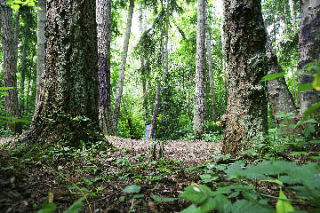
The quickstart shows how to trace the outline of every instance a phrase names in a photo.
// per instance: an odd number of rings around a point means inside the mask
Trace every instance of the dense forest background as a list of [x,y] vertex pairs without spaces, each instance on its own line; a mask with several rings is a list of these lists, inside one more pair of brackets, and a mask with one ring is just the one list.
[[[94,154],[101,155],[100,146],[111,147],[111,143],[123,146],[122,138],[128,138],[127,145],[134,149],[135,139],[151,145],[147,155],[165,168],[163,160],[165,147],[174,144],[173,140],[184,141],[185,147],[194,142],[207,144],[216,143],[212,156],[215,166],[197,167],[198,177],[186,176],[188,184],[195,180],[210,187],[201,184],[185,188],[180,197],[193,203],[185,212],[209,212],[215,209],[220,212],[240,212],[240,208],[249,208],[251,213],[258,209],[267,212],[276,206],[276,212],[289,212],[294,210],[293,203],[297,209],[316,212],[319,207],[319,182],[309,179],[303,180],[303,172],[316,179],[319,174],[320,100],[320,0],[272,0],[252,1],[230,0],[91,0],[83,1],[59,0],[55,1],[13,0],[1,0],[0,29],[1,34],[0,49],[0,131],[3,156],[1,167],[11,172],[13,162],[9,161],[13,154],[16,160],[26,159],[22,152],[37,159],[43,151],[40,146],[47,147],[54,163],[58,159],[71,163],[69,157],[78,152],[91,153],[91,159],[97,159]],[[131,185],[123,191],[126,195],[116,202],[123,202],[138,199],[141,188],[137,185]],[[84,193],[78,186],[81,196],[77,206],[87,201],[86,211],[93,211],[87,198],[94,195]],[[248,196],[249,186],[258,181],[255,188],[264,192],[255,198]],[[268,194],[271,201],[262,199],[272,184],[277,185],[277,192]],[[239,185],[224,182],[223,174],[239,180]],[[156,202],[180,202],[177,198],[160,198],[157,194]],[[187,206],[183,202],[178,209],[168,206],[166,211],[179,211]],[[154,209],[141,204],[139,211]],[[127,184],[140,183],[135,176]],[[130,165],[118,160],[117,167]],[[220,185],[232,187],[219,192]],[[10,172],[4,173],[3,179],[12,177]],[[242,178],[249,182],[246,186],[240,185]],[[133,152],[134,159],[142,161],[137,153]],[[91,187],[103,178],[92,182],[86,186]],[[64,150],[60,159],[57,147]],[[223,203],[228,206],[224,209],[217,203]],[[89,157],[80,155],[87,161]],[[127,170],[123,175],[133,172]],[[260,181],[270,184],[264,186]],[[283,179],[279,175],[287,174]],[[130,211],[136,208],[131,205]]]

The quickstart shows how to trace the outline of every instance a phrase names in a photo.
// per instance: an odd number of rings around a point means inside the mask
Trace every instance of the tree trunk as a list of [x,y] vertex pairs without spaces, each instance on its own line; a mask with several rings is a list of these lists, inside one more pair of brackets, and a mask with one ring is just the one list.
[[[155,97],[155,102],[153,108],[153,113],[151,123],[151,125],[148,138],[151,139],[154,135],[156,129],[157,123],[157,119],[159,111],[160,106],[161,90],[161,80],[164,84],[167,80],[168,68],[168,42],[169,22],[169,2],[167,2],[166,9],[165,17],[161,34],[161,40],[165,39],[164,40],[163,44],[161,41],[161,46],[162,64],[163,62],[162,69],[162,79],[159,79],[159,81],[157,85]],[[162,4],[162,9],[163,7],[163,2],[161,2]]]
[[196,138],[202,138],[202,134],[204,133],[204,82],[205,58],[205,41],[206,35],[205,25],[206,19],[205,4],[206,4],[205,0],[198,0],[197,31],[197,42],[196,65],[195,88],[194,110],[193,127],[193,132]]
[[266,35],[261,12],[261,6],[260,1],[224,0],[224,6],[225,22],[224,29],[224,33],[226,37],[226,49],[227,61],[229,69],[229,94],[227,110],[222,119],[222,124],[226,127],[223,137],[223,153],[229,153],[233,156],[237,155],[243,150],[252,146],[255,140],[266,134],[267,128],[267,103],[265,91],[265,85],[261,83],[261,79],[266,73],[267,67],[265,62],[266,60],[265,53]]
[[47,1],[47,12],[46,33],[47,37],[46,52],[46,68],[42,74],[39,100],[36,108],[31,127],[22,139],[36,142],[49,143],[54,143],[60,141],[68,141],[74,145],[79,145],[79,141],[92,141],[97,139],[96,128],[98,124],[98,96],[97,55],[97,41],[95,7],[95,0],[80,1],[61,0],[59,1]]
[[[8,96],[4,96],[5,104],[5,109],[9,117],[19,117],[18,101],[17,82],[16,72],[17,72],[17,41],[18,36],[17,32],[18,26],[16,26],[16,30],[14,30],[13,20],[12,13],[12,9],[8,6],[1,6],[1,17],[2,25],[1,23],[2,36],[1,34],[2,40],[3,54],[4,74],[3,78],[4,82],[4,87],[13,87],[13,89],[7,90]],[[16,123],[8,122],[8,128],[15,132],[18,131]],[[1,0],[1,4],[5,4],[6,2],[5,0]],[[18,13],[17,16],[18,19]]]
[[98,42],[98,68],[99,90],[99,127],[103,130],[104,134],[111,134],[111,96],[110,73],[110,52],[111,30],[111,0],[96,0],[97,7],[96,10],[96,14]]
[[[148,103],[147,84],[147,78],[148,58],[147,60],[147,64],[145,64],[144,55],[143,55],[141,56],[140,57],[141,76],[143,95],[143,100],[144,118],[145,124],[147,124],[149,118]],[[139,25],[140,37],[144,36],[143,35],[144,30],[143,21],[143,8],[140,8],[139,11]]]
[[125,74],[125,71],[127,56],[128,49],[130,37],[132,23],[132,19],[134,8],[134,0],[130,0],[130,4],[129,6],[127,22],[125,36],[124,34],[123,47],[121,58],[120,72],[118,82],[116,95],[115,100],[113,116],[112,121],[112,134],[116,136],[118,129],[118,120],[120,111],[120,107],[123,90]]
[[27,56],[29,48],[29,39],[31,36],[30,26],[32,21],[32,17],[30,12],[30,8],[26,7],[25,9],[24,7],[23,15],[25,24],[23,28],[24,32],[24,37],[25,37],[24,41],[23,46],[21,61],[21,65],[20,76],[21,74],[20,81],[20,96],[19,107],[20,115],[22,118],[24,113],[25,99],[25,76],[28,68],[27,63]]
[[[302,71],[304,70],[304,66],[312,62],[316,62],[319,66],[320,62],[320,8],[320,0],[301,0],[301,11],[302,9],[301,18],[301,29],[299,37],[298,60],[298,69]],[[300,102],[301,112],[304,112],[307,108],[316,103],[320,101],[320,92],[313,90],[305,91],[300,94]],[[314,81],[312,76],[300,74],[298,77],[299,84],[311,83]]]
[[[217,119],[216,107],[215,88],[214,82],[213,69],[212,70],[213,64],[211,50],[212,50],[211,45],[212,45],[210,41],[210,36],[208,20],[208,11],[205,19],[206,17],[206,41],[207,59],[209,76],[210,88],[210,92],[212,104],[212,119],[215,123]],[[206,12],[208,10],[206,6]]]
[[35,104],[37,105],[39,100],[40,85],[42,72],[44,72],[46,64],[45,51],[46,53],[46,39],[45,35],[46,17],[46,0],[38,0],[38,5],[37,5],[40,9],[41,10],[37,10],[37,62],[36,87],[37,85],[36,94],[36,100]]
[[[296,107],[292,95],[289,90],[284,77],[281,77],[267,82],[269,101],[272,111],[272,113],[278,126],[282,124],[288,123],[287,120],[279,117],[276,115],[283,113],[289,113],[291,112],[296,113]],[[270,39],[268,38],[266,49],[267,56],[268,60],[268,74],[273,74],[282,73],[283,71],[279,63],[276,55],[273,50],[272,44]],[[291,129],[287,127],[282,127],[282,131],[287,133]],[[295,119],[290,119],[289,124],[295,123]]]
[[290,16],[291,23],[293,27],[294,28],[292,28],[295,33],[296,30],[296,20],[295,15],[296,17],[295,9],[295,5],[294,0],[289,0]]

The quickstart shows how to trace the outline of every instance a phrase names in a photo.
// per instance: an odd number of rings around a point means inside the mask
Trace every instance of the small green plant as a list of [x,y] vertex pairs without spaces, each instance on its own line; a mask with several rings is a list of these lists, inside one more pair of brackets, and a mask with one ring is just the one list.
[[140,186],[133,184],[135,185],[130,185],[125,187],[122,191],[122,192],[127,195],[124,195],[120,197],[119,196],[119,201],[122,202],[123,202],[127,199],[135,199],[144,198],[144,194],[140,194],[141,188]]

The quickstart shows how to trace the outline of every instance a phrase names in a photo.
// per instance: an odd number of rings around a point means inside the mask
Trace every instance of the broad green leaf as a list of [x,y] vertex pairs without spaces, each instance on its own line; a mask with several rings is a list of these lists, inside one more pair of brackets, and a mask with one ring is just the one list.
[[262,80],[265,81],[273,80],[279,78],[283,77],[287,74],[284,72],[280,72],[282,73],[277,73],[269,74],[263,77]]
[[126,186],[122,191],[124,193],[130,194],[139,193],[141,191],[141,187],[137,185],[128,185],[130,186]]
[[219,195],[214,198],[214,199],[216,203],[216,209],[219,211],[217,212],[230,213],[232,209],[232,205],[231,201],[227,199],[224,195]]
[[46,200],[42,205],[42,208],[38,211],[36,212],[39,213],[50,213],[54,212],[57,208],[57,207],[54,203],[50,203]]
[[210,198],[205,201],[205,202],[200,205],[200,207],[199,207],[202,213],[212,212],[213,208],[214,210],[216,206],[216,201],[212,198],[210,196]]
[[245,213],[243,212],[250,213],[270,213],[274,212],[270,209],[268,209],[257,203],[248,201],[246,200],[239,200],[233,204],[232,209],[232,213]]
[[72,204],[68,209],[63,212],[66,213],[78,213],[82,211],[83,209],[83,202],[82,202],[85,198],[83,197],[79,199]]
[[196,207],[197,206],[193,204],[191,205],[187,208],[182,211],[181,213],[202,213],[200,209]]
[[312,84],[313,88],[318,91],[320,91],[320,75],[316,74],[318,75],[314,75],[314,80]]
[[304,84],[300,84],[298,88],[298,91],[301,92],[311,90],[313,89],[313,87],[312,83],[306,83]]
[[289,201],[288,201],[286,196],[280,188],[279,198],[276,205],[276,212],[279,213],[288,213],[295,210],[294,208]]
[[211,189],[204,185],[190,185],[192,186],[188,186],[185,190],[179,197],[183,198],[190,201],[194,203],[200,204],[207,200],[212,192]]

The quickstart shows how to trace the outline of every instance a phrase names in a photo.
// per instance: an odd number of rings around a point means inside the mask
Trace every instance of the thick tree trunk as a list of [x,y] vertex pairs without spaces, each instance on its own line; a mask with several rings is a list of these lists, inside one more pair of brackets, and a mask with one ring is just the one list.
[[[289,90],[284,77],[281,77],[267,82],[269,101],[272,111],[274,117],[277,125],[288,123],[287,120],[276,116],[282,113],[292,113],[290,112],[296,113],[296,107],[292,95]],[[267,41],[266,49],[268,61],[268,74],[273,74],[282,73],[283,71],[279,63],[276,55],[273,50],[272,44],[271,43],[271,39]],[[282,127],[282,131],[288,131],[291,129],[287,127]],[[295,123],[295,119],[290,119],[289,123]]]
[[111,30],[111,0],[96,0],[97,7],[96,8],[96,14],[98,42],[98,67],[99,89],[99,127],[103,130],[104,134],[111,134],[111,96],[110,73],[110,52]]
[[47,37],[46,52],[46,68],[42,74],[39,100],[35,110],[35,114],[33,118],[32,126],[22,139],[37,142],[54,143],[62,140],[67,141],[74,145],[79,145],[79,141],[88,141],[97,139],[95,132],[98,125],[98,97],[97,56],[97,41],[95,7],[95,0],[80,1],[64,0],[58,1],[47,1],[47,12],[46,33]]
[[[5,104],[5,109],[9,117],[19,117],[18,101],[17,82],[16,71],[17,73],[17,32],[18,26],[16,26],[16,30],[14,30],[13,20],[12,13],[12,9],[8,6],[0,6],[1,14],[1,22],[2,20],[1,26],[2,36],[1,34],[2,39],[3,55],[4,73],[3,78],[5,87],[13,87],[13,89],[7,90],[8,96],[4,96]],[[15,132],[18,131],[16,123],[12,123],[8,122],[8,128]],[[6,2],[5,0],[1,0],[1,4],[5,4]]]
[[[213,71],[212,66],[213,68],[213,63],[211,51],[212,50],[211,45],[212,45],[210,41],[210,36],[208,20],[208,12],[207,12],[206,19],[206,41],[207,59],[209,76],[210,88],[210,92],[212,104],[212,119],[215,123],[217,119],[216,106],[215,88],[214,81]],[[206,11],[209,11],[207,10],[207,6]]]
[[267,129],[267,103],[265,91],[265,85],[261,83],[261,79],[266,73],[267,67],[265,62],[266,58],[265,53],[266,35],[261,12],[261,6],[260,1],[224,0],[224,6],[225,22],[224,29],[224,33],[226,37],[226,51],[229,70],[229,94],[227,110],[222,119],[222,124],[226,127],[223,137],[223,152],[235,156],[243,150],[252,146],[255,140],[264,135]]
[[134,0],[130,0],[130,4],[129,6],[127,22],[125,36],[124,34],[123,47],[121,58],[120,71],[115,99],[114,109],[112,121],[112,134],[116,136],[118,129],[118,121],[120,110],[121,101],[123,90],[125,74],[125,70],[127,57],[129,43],[131,31],[132,22],[132,18],[134,9]]
[[[320,65],[320,7],[320,0],[301,0],[301,11],[302,9],[301,18],[301,29],[299,37],[299,43],[298,54],[299,58],[298,63],[298,69],[303,72],[304,66],[312,62],[316,62]],[[314,90],[309,91],[305,91],[300,94],[300,103],[301,111],[304,112],[307,108],[316,103],[320,101],[320,93]],[[308,75],[302,74],[298,76],[298,80],[300,84],[311,83],[313,82],[313,77]]]
[[196,138],[202,138],[202,134],[204,133],[204,81],[205,59],[205,41],[206,35],[205,25],[206,19],[205,4],[206,4],[205,0],[198,0],[198,4],[197,27],[197,42],[196,65],[195,88],[194,110],[193,127],[193,132]]
[[37,10],[37,68],[36,87],[37,85],[36,92],[36,103],[35,103],[37,106],[39,99],[39,94],[41,78],[42,72],[44,72],[46,65],[45,67],[46,59],[45,57],[46,47],[45,27],[46,23],[46,0],[38,0],[38,5],[37,5],[40,9],[41,10]]
[[[151,125],[148,138],[151,139],[154,135],[156,129],[157,123],[157,119],[159,111],[160,106],[161,90],[161,82],[166,83],[167,79],[168,69],[168,46],[169,18],[169,2],[167,2],[166,8],[165,19],[165,23],[163,23],[163,28],[161,34],[161,38],[163,42],[161,42],[162,68],[162,79],[159,79],[156,90],[154,106],[153,107],[153,112],[152,116]],[[163,2],[162,4],[162,9],[163,7]]]

